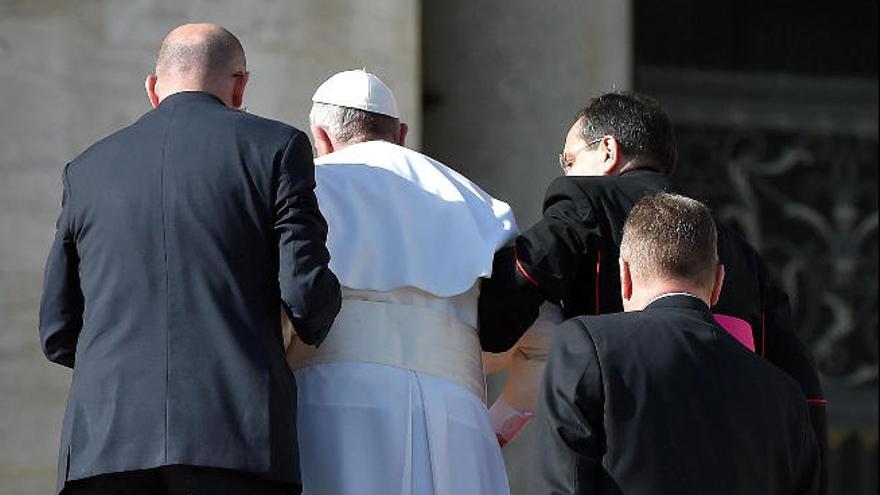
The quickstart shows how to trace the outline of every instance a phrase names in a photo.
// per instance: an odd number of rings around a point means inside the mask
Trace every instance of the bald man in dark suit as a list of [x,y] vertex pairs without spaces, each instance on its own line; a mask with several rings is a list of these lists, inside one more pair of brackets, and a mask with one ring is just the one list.
[[146,88],[153,109],[128,127],[95,144],[70,163],[63,172],[64,195],[55,239],[48,258],[40,316],[40,338],[49,360],[74,369],[62,436],[57,489],[73,494],[112,493],[136,494],[299,493],[295,383],[284,359],[280,305],[304,341],[317,345],[324,339],[340,307],[340,286],[328,267],[327,226],[317,207],[311,146],[306,135],[295,128],[239,111],[248,77],[241,42],[221,26],[192,23],[173,30],[161,44],[155,74],[147,77]]

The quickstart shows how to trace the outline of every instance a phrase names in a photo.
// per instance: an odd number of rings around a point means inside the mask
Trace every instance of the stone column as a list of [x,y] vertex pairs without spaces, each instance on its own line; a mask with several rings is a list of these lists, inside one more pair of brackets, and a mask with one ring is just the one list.
[[544,3],[522,0],[472,2],[465,0],[450,0],[441,2],[423,2],[423,68],[425,97],[423,149],[428,153],[469,176],[489,191],[513,205],[521,228],[529,226],[538,218],[545,188],[560,172],[557,161],[565,136],[577,112],[591,96],[611,89],[629,89],[632,81],[630,1],[604,0],[566,0]]
[[[521,230],[538,220],[546,185],[560,173],[557,157],[576,114],[592,95],[614,89],[629,89],[632,83],[631,0],[563,0],[545,3],[526,0],[494,0],[488,1],[450,0],[423,2],[424,151],[468,176],[492,194],[512,204]],[[504,448],[513,494],[524,493],[533,443],[530,427],[516,440]],[[490,392],[498,392],[504,376],[490,376]]]

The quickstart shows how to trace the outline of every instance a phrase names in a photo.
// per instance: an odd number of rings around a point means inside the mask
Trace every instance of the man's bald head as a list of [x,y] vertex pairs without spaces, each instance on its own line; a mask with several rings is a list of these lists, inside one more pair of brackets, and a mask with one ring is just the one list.
[[213,24],[186,24],[171,31],[163,41],[157,57],[156,70],[159,76],[206,78],[230,76],[245,69],[245,55],[241,44],[237,37],[223,27]]
[[221,26],[208,23],[181,25],[170,32],[163,41],[156,60],[156,71],[154,84],[155,100],[150,88],[151,80],[147,79],[147,91],[154,106],[166,96],[181,91],[205,91],[216,95],[230,106],[238,106],[241,102],[235,103],[235,90],[239,93],[238,97],[240,101],[247,77],[245,54],[241,43],[236,36]]

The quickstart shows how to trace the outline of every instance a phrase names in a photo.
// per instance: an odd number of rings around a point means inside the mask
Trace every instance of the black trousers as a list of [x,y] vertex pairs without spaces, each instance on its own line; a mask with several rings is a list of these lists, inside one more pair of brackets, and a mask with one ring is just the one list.
[[298,495],[302,492],[300,486],[265,479],[255,474],[236,470],[177,465],[149,469],[106,474],[67,482],[61,495],[247,495]]

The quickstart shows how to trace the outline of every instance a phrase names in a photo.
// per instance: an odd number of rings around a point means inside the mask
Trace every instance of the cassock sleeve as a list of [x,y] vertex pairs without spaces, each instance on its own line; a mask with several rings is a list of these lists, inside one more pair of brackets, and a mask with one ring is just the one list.
[[479,334],[482,350],[494,353],[505,352],[513,346],[537,318],[540,306],[544,301],[544,297],[538,288],[530,283],[517,269],[516,251],[515,247],[506,247],[496,252],[493,262],[492,278],[482,280],[478,304]]
[[79,260],[73,226],[73,208],[67,174],[67,165],[62,174],[63,189],[62,198],[62,208],[56,224],[56,234],[47,259],[40,310],[39,332],[43,352],[50,361],[72,368],[75,364],[75,352],[79,335],[83,324],[84,298],[80,285],[79,272]]
[[502,352],[510,348],[534,322],[538,315],[540,305],[546,300],[558,304],[571,288],[589,251],[596,249],[599,231],[592,209],[586,206],[587,200],[574,201],[583,194],[563,177],[553,182],[548,190],[543,218],[516,239],[514,245],[498,251],[494,257],[492,277],[482,282],[479,304],[479,316],[480,338],[483,349],[489,352]]
[[279,262],[279,280],[283,307],[302,342],[315,346],[322,342],[341,307],[341,294],[339,282],[328,266],[330,256],[326,247],[327,223],[319,210],[315,191],[314,164],[308,138],[301,132],[297,132],[288,143],[281,158],[275,198],[275,230],[278,240]]
[[765,359],[784,371],[798,382],[807,401],[811,423],[822,461],[820,472],[820,493],[826,493],[827,481],[826,455],[827,451],[827,432],[826,403],[819,376],[810,351],[795,334],[788,296],[781,288],[762,261],[759,266],[763,299],[764,317],[762,332],[764,341],[761,346],[761,351]]
[[536,458],[530,480],[529,493],[537,495],[553,495],[572,494],[587,495],[597,493],[599,483],[604,471],[600,463],[603,455],[603,397],[601,381],[601,372],[595,346],[584,326],[579,320],[570,320],[559,326],[545,371],[535,423],[536,452],[540,453]]

